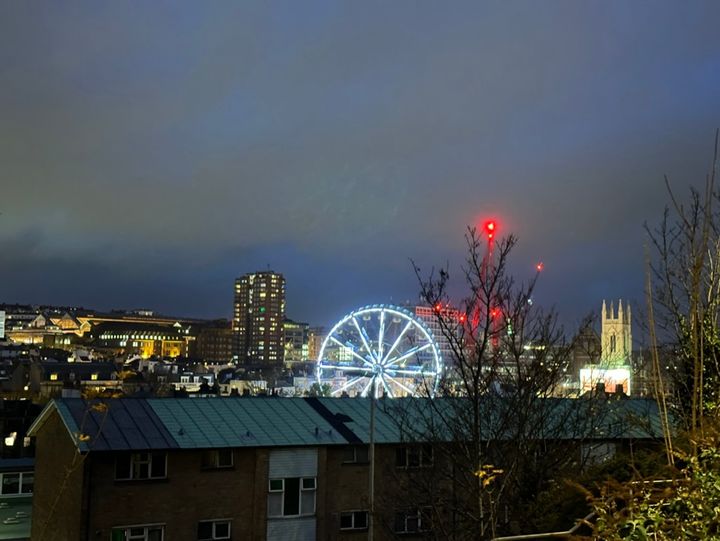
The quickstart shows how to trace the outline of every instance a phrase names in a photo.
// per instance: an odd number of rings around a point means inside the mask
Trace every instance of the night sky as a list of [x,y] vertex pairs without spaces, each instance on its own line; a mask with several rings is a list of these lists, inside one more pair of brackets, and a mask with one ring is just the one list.
[[720,2],[599,1],[329,2],[31,2],[11,0],[0,3],[0,301],[81,305],[104,309],[148,307],[164,313],[203,317],[230,317],[234,277],[269,266],[287,277],[288,316],[322,326],[361,304],[417,299],[418,287],[409,259],[415,259],[425,269],[448,261],[456,276],[462,256],[464,227],[492,215],[519,238],[512,265],[520,277],[530,277],[538,259],[546,265],[536,300],[557,307],[569,323],[598,308],[603,298],[627,298],[642,303],[644,221],[658,222],[666,199],[662,175],[667,174],[680,192],[702,182],[711,160],[714,131],[720,124]]

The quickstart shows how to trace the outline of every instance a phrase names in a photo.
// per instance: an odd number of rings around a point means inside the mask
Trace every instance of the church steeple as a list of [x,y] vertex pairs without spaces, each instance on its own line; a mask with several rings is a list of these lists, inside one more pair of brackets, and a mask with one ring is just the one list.
[[601,324],[602,328],[602,362],[612,365],[629,365],[631,360],[632,348],[632,337],[631,328],[632,324],[630,303],[626,303],[625,309],[621,300],[619,300],[617,312],[615,312],[614,302],[611,300],[609,309],[608,311],[605,300],[603,300]]

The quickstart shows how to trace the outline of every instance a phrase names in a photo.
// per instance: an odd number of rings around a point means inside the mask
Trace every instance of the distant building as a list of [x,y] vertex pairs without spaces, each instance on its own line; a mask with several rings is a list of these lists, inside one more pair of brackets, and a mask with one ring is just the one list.
[[313,327],[308,329],[308,358],[313,361],[317,360],[321,350],[322,344],[326,337],[326,331],[324,327]]
[[[440,307],[439,312],[436,307],[426,306],[415,306],[412,309],[416,317],[420,319],[430,330],[438,346],[443,361],[447,366],[452,366],[455,357],[450,342],[444,333],[440,323],[440,318],[447,325],[459,329],[461,318],[461,314],[458,310]],[[446,334],[451,329],[445,329]],[[459,345],[459,339],[455,345]]]
[[595,390],[600,382],[608,392],[614,392],[621,387],[623,392],[628,395],[631,393],[632,363],[632,324],[631,309],[629,303],[624,310],[621,299],[616,312],[612,300],[609,307],[603,299],[601,315],[601,349],[599,362],[588,364],[580,369],[580,384],[582,392],[587,392]]
[[284,363],[304,362],[308,360],[309,354],[308,336],[309,332],[309,325],[306,323],[296,322],[287,318],[283,323],[284,335]]
[[6,319],[5,311],[1,310],[0,311],[0,340],[3,340],[5,337],[5,317]]
[[240,364],[278,367],[282,365],[284,356],[283,325],[285,318],[285,280],[282,275],[271,271],[263,271],[245,275],[235,280],[235,294],[233,328],[234,338],[234,347],[233,356]]
[[212,364],[227,364],[232,361],[233,331],[231,322],[227,320],[217,320],[200,326],[198,331],[196,343],[196,357],[202,361]]

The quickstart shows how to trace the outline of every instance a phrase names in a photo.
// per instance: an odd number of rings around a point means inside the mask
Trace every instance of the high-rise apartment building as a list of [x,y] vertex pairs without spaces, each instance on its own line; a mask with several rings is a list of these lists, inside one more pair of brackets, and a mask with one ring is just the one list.
[[235,280],[235,296],[233,326],[234,340],[233,357],[241,364],[256,366],[281,366],[283,362],[284,346],[284,333],[283,324],[285,317],[285,280],[282,275],[271,271],[263,271],[245,275]]

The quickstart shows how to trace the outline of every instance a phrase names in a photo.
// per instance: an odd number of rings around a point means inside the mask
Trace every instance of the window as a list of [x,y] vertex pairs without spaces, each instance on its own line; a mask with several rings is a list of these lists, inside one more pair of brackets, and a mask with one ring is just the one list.
[[403,447],[398,447],[396,450],[396,467],[401,468],[412,468],[431,467],[433,463],[433,449],[431,445],[427,444],[423,445],[419,445]]
[[0,494],[5,495],[33,494],[34,472],[14,472],[12,473],[4,473],[0,475],[1,479],[0,486]]
[[226,519],[224,520],[202,521],[198,523],[198,532],[197,537],[198,541],[204,541],[227,540],[231,539],[231,521]]
[[360,530],[367,529],[368,525],[368,511],[349,511],[340,513],[340,530]]
[[395,513],[395,533],[414,533],[430,531],[432,529],[431,508],[426,507],[419,509],[412,509]]
[[140,453],[123,454],[117,457],[116,462],[116,480],[136,480],[159,479],[166,477],[166,468],[167,454],[163,452],[144,452]]
[[342,462],[345,464],[356,463],[367,463],[369,460],[369,455],[368,457],[369,450],[368,446],[348,446],[343,449],[343,458]]
[[225,468],[229,468],[233,466],[233,449],[212,449],[203,451],[202,458],[202,467],[208,469]]
[[53,381],[57,381],[58,379],[58,374],[54,373],[52,374],[50,374],[50,380]]
[[315,511],[316,487],[316,477],[309,477],[307,478],[295,478],[273,479],[269,480],[268,513],[268,517],[283,517],[304,516],[313,515]]
[[137,525],[139,526],[119,527],[113,528],[111,532],[111,541],[163,541],[164,537],[164,525]]

